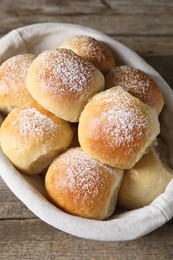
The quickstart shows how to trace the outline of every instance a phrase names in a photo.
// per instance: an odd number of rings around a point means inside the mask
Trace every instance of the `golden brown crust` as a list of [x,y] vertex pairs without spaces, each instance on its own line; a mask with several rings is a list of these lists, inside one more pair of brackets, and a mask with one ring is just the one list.
[[143,103],[138,99],[134,97],[120,87],[115,87],[95,95],[87,105],[82,113],[80,118],[78,131],[80,144],[83,150],[92,157],[100,161],[113,167],[124,169],[129,169],[138,161],[147,148],[159,133],[159,123],[156,111]]
[[104,219],[110,216],[113,212],[115,208],[117,195],[123,176],[123,171],[106,166],[99,162],[93,159],[88,156],[79,148],[72,148],[67,151],[56,158],[50,166],[46,175],[45,185],[50,198],[56,205],[65,211],[78,216],[94,219]]
[[104,44],[91,37],[84,35],[77,35],[66,40],[60,44],[59,48],[63,48],[70,49],[76,53],[78,55],[92,63],[94,66],[104,74],[108,73],[108,71],[112,68],[116,66],[115,60],[111,52],[108,47]]
[[26,173],[31,174],[35,174],[39,173],[50,164],[55,157],[61,152],[65,150],[69,146],[73,136],[73,133],[69,124],[63,120],[57,117],[51,113],[47,111],[35,102],[31,102],[19,108],[14,109],[6,118],[2,124],[0,131],[0,137],[1,147],[4,153],[11,162],[20,170]]
[[130,93],[134,96],[138,98],[143,102],[148,105],[156,109],[158,115],[161,111],[164,105],[164,100],[163,95],[159,87],[153,79],[147,74],[144,71],[124,65],[125,66],[120,66],[112,69],[108,74],[106,77],[106,89],[116,86],[121,86],[125,88]]
[[135,209],[143,207],[149,204],[158,196],[164,191],[167,185],[173,177],[173,171],[164,165],[160,159],[154,148],[150,148],[150,149],[132,169],[126,170],[124,176],[122,184],[119,192],[118,199],[118,203],[120,207],[127,209]]
[[42,53],[35,59],[30,68],[27,77],[27,83],[28,89],[35,100],[48,110],[58,116],[68,121],[74,122],[78,121],[79,116],[84,106],[87,102],[89,98],[99,91],[103,90],[104,86],[104,78],[102,74],[91,64],[75,54],[69,50],[60,49],[58,50],[52,50],[46,51]]
[[26,78],[28,70],[31,64],[35,57],[33,54],[21,54],[10,58],[1,64],[0,69],[0,109],[4,114],[8,114],[13,108],[19,107],[25,104],[25,103],[33,101],[32,97],[28,91],[26,85]]

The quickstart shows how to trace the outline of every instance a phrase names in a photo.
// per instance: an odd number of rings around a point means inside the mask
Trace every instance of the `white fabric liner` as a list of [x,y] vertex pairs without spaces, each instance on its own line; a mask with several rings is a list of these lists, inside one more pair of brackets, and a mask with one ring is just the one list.
[[[168,185],[164,193],[155,199],[150,205],[143,208],[113,215],[110,219],[103,221],[90,220],[70,215],[62,211],[50,203],[46,198],[44,187],[44,182],[40,175],[34,176],[29,176],[22,174],[16,170],[6,158],[0,150],[0,173],[2,178],[14,194],[37,216],[45,222],[58,229],[76,236],[89,239],[108,241],[117,241],[132,240],[147,234],[161,226],[173,217],[173,179]],[[73,24],[53,23],[42,23],[23,27],[12,31],[0,40],[0,63],[12,56],[22,53],[30,52],[37,54],[47,49],[54,49],[65,39],[74,35],[83,34],[91,36],[107,44],[111,49],[115,55],[118,65],[125,64],[141,69],[152,76],[160,86],[164,94],[166,104],[160,116],[161,126],[161,135],[168,147],[169,153],[169,163],[173,169],[173,92],[165,81],[156,71],[134,52],[125,46],[102,33],[89,28]]]

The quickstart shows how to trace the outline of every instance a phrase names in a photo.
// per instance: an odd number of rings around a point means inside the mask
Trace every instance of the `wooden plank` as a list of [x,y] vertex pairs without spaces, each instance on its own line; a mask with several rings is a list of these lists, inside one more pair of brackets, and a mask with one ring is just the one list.
[[9,0],[7,1],[2,1],[1,6],[0,18],[1,22],[0,33],[2,34],[6,33],[12,29],[33,23],[42,22],[58,22],[75,23],[95,28],[109,34],[126,35],[173,35],[173,21],[172,17],[173,13],[173,5],[171,0],[167,0],[164,4],[159,1],[148,1],[144,4],[139,3],[139,1],[107,1],[103,0],[101,1],[97,0],[81,1],[77,0],[73,1],[59,1],[53,0],[49,1],[41,0],[36,1],[32,0],[28,2],[23,0],[13,1]]
[[173,71],[173,56],[170,55],[166,56],[156,56],[141,54],[141,55],[144,59],[146,61],[157,71],[160,73],[160,74],[166,81],[172,89],[173,91],[173,73],[170,71]]
[[55,229],[39,220],[6,220],[0,222],[0,242],[1,260],[10,259],[16,260],[21,259],[29,260],[32,259],[36,260],[52,259],[129,259],[127,260],[134,259],[173,259],[173,241],[172,237],[173,229],[173,220],[163,226],[157,230],[146,236],[135,241],[115,242],[108,242],[87,240],[75,237]]
[[35,215],[18,199],[10,190],[6,184],[5,184],[1,178],[0,179],[0,219],[4,219],[9,218],[7,219],[16,218],[35,218]]
[[[158,16],[149,15],[145,14],[137,15],[130,14],[125,16],[120,14],[115,15],[113,14],[97,14],[85,15],[81,14],[71,15],[60,15],[58,12],[53,15],[54,14],[41,13],[39,16],[35,15],[30,11],[26,14],[27,13],[14,14],[12,10],[11,13],[5,15],[0,15],[1,23],[0,34],[4,34],[13,29],[16,28],[31,24],[43,22],[54,22],[69,23],[78,24],[90,27],[108,34],[125,35],[152,35],[156,36],[161,35],[173,35],[173,24],[172,13],[169,17],[167,14],[161,14],[158,18]],[[160,23],[160,20],[164,21],[164,23]],[[5,18],[5,25],[3,22]],[[143,22],[145,19],[145,23]]]
[[4,11],[8,12],[6,13],[12,12],[18,14],[23,13],[27,14],[32,11],[35,15],[35,13],[39,15],[41,13],[54,14],[58,12],[62,15],[67,14],[75,14],[79,13],[84,14],[97,13],[101,11],[106,11],[104,10],[108,9],[106,3],[103,3],[106,1],[94,0],[83,1],[77,0],[72,1],[66,0],[61,1],[53,0],[48,0],[50,1],[42,0],[36,0],[38,1],[32,0],[28,1],[24,0],[16,0],[15,2],[10,0],[4,0],[2,4],[1,5]]
[[109,10],[111,10],[115,13],[122,13],[127,14],[131,13],[136,14],[144,14],[144,13],[148,14],[159,15],[157,14],[168,13],[168,15],[173,7],[173,3],[172,0],[159,0],[161,1],[155,0],[142,1],[134,0],[122,0],[117,1],[113,0],[104,0],[106,1],[102,1],[102,3],[104,2],[109,8]]
[[169,14],[172,10],[173,4],[171,0],[160,0],[162,1],[153,0],[140,2],[137,0],[122,0],[117,1],[111,0],[92,0],[84,1],[76,0],[72,1],[66,0],[61,1],[53,0],[46,1],[44,0],[30,0],[28,3],[24,0],[16,0],[15,2],[10,0],[1,1],[1,6],[7,13],[12,11],[18,14],[22,12],[26,14],[30,11],[39,14],[41,13],[54,14],[58,12],[63,15],[66,14],[98,14],[99,12],[106,13],[119,14],[117,13],[126,14],[145,14],[143,13],[152,14],[160,14],[165,13]]
[[161,56],[165,56],[172,55],[173,53],[173,36],[156,36],[158,37],[152,36],[126,36],[108,35],[112,38],[122,43],[131,49],[140,54],[151,55]]

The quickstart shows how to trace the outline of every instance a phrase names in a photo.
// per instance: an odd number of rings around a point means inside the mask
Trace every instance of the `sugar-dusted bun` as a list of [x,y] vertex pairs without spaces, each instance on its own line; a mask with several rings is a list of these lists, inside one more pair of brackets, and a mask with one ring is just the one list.
[[124,65],[125,66],[114,67],[116,68],[111,69],[111,70],[106,77],[106,87],[107,89],[118,85],[121,86],[134,96],[138,98],[143,102],[148,105],[156,109],[158,115],[161,111],[164,105],[164,99],[161,90],[154,80],[147,74],[144,71]]
[[43,108],[35,102],[31,102],[19,108],[14,109],[6,118],[2,124],[0,131],[0,137],[1,147],[4,153],[11,162],[20,170],[25,173],[30,174],[36,174],[41,172],[45,168],[50,165],[52,161],[58,154],[66,149],[69,145],[72,139],[73,134],[71,128],[67,122],[57,117]]
[[83,152],[81,148],[72,148],[57,157],[50,166],[46,175],[45,184],[50,200],[56,205],[68,213],[82,217],[101,220],[105,219],[112,215],[116,206],[117,195],[123,178],[123,170],[112,168],[101,163],[91,158]]
[[26,78],[27,72],[31,64],[35,57],[33,54],[21,54],[10,58],[1,64],[0,69],[0,111],[4,113],[4,114],[8,114],[13,108],[19,107],[25,104],[25,103],[33,101],[33,99],[27,89],[26,84]]
[[79,118],[80,114],[88,100],[91,97],[96,93],[104,89],[104,77],[101,72],[96,69],[92,64],[84,60],[80,57],[70,50],[64,49],[60,49],[58,50],[49,50],[42,53],[35,59],[30,68],[27,77],[27,85],[30,92],[34,99],[49,111],[53,113],[57,116],[65,120],[72,122],[77,122]]
[[104,44],[91,37],[84,35],[78,35],[67,39],[63,42],[60,44],[59,48],[71,49],[73,51],[77,54],[90,62],[99,70],[104,74],[108,73],[108,71],[112,68],[116,66],[115,61],[113,55],[107,46]]
[[94,96],[86,106],[82,113],[80,118],[78,131],[80,144],[83,150],[90,156],[110,166],[124,169],[128,169],[133,167],[137,161],[141,158],[145,151],[160,132],[158,117],[156,111],[128,93],[120,87],[115,87],[102,92]]
[[158,196],[163,193],[167,185],[173,177],[173,170],[169,169],[168,166],[163,163],[159,157],[159,155],[153,147],[140,159],[140,161],[131,169],[125,171],[123,182],[118,196],[118,204],[122,207],[128,209],[136,209],[145,206],[149,204]]

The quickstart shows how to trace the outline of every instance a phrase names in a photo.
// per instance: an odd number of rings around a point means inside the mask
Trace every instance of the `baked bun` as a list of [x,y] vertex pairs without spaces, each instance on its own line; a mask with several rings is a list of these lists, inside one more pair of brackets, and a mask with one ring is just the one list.
[[33,99],[27,89],[26,84],[26,78],[27,72],[31,64],[35,57],[33,54],[21,54],[10,58],[1,64],[0,69],[0,111],[4,113],[4,114],[8,114],[13,108],[19,107],[25,104],[25,103],[33,101]]
[[156,111],[128,93],[120,87],[115,87],[102,92],[94,96],[86,106],[81,115],[78,129],[79,141],[82,148],[88,155],[108,165],[122,169],[127,169],[132,168],[135,164],[142,156],[159,133],[160,132],[158,117]]
[[56,205],[68,213],[82,217],[93,219],[102,220],[107,218],[113,214],[116,204],[117,196],[123,177],[123,170],[112,168],[101,163],[91,158],[82,151],[81,148],[71,148],[56,158],[50,166],[46,175],[45,186],[50,200]]
[[6,118],[2,124],[0,131],[0,138],[1,146],[2,150],[9,160],[20,170],[25,173],[30,174],[35,174],[39,173],[50,164],[57,155],[68,147],[72,139],[73,134],[70,125],[65,121],[57,117],[43,108],[35,102],[31,102],[19,108],[14,109]]
[[159,87],[153,79],[147,74],[144,71],[124,65],[125,66],[120,66],[112,69],[108,74],[106,77],[106,87],[107,89],[118,85],[121,86],[134,96],[138,98],[143,102],[148,105],[156,109],[158,115],[161,111],[164,105],[164,100],[163,95]]
[[94,66],[104,74],[105,74],[112,68],[116,66],[114,57],[113,56],[111,52],[107,46],[93,38],[85,35],[78,35],[67,39],[63,42],[60,44],[59,48],[71,49],[73,51],[78,55],[92,63]]
[[122,207],[128,209],[135,209],[140,208],[151,203],[156,197],[163,193],[166,187],[170,181],[173,177],[173,170],[169,169],[167,165],[163,164],[156,150],[152,147],[140,160],[133,168],[125,171],[123,182],[118,196],[118,204]]
[[28,89],[35,100],[39,103],[49,111],[53,113],[57,116],[65,120],[72,122],[77,122],[79,118],[80,114],[88,100],[91,97],[96,93],[104,89],[104,77],[101,72],[96,69],[92,64],[84,60],[80,57],[70,50],[64,49],[57,50],[49,50],[42,53],[34,60],[29,70],[27,77],[27,83]]

